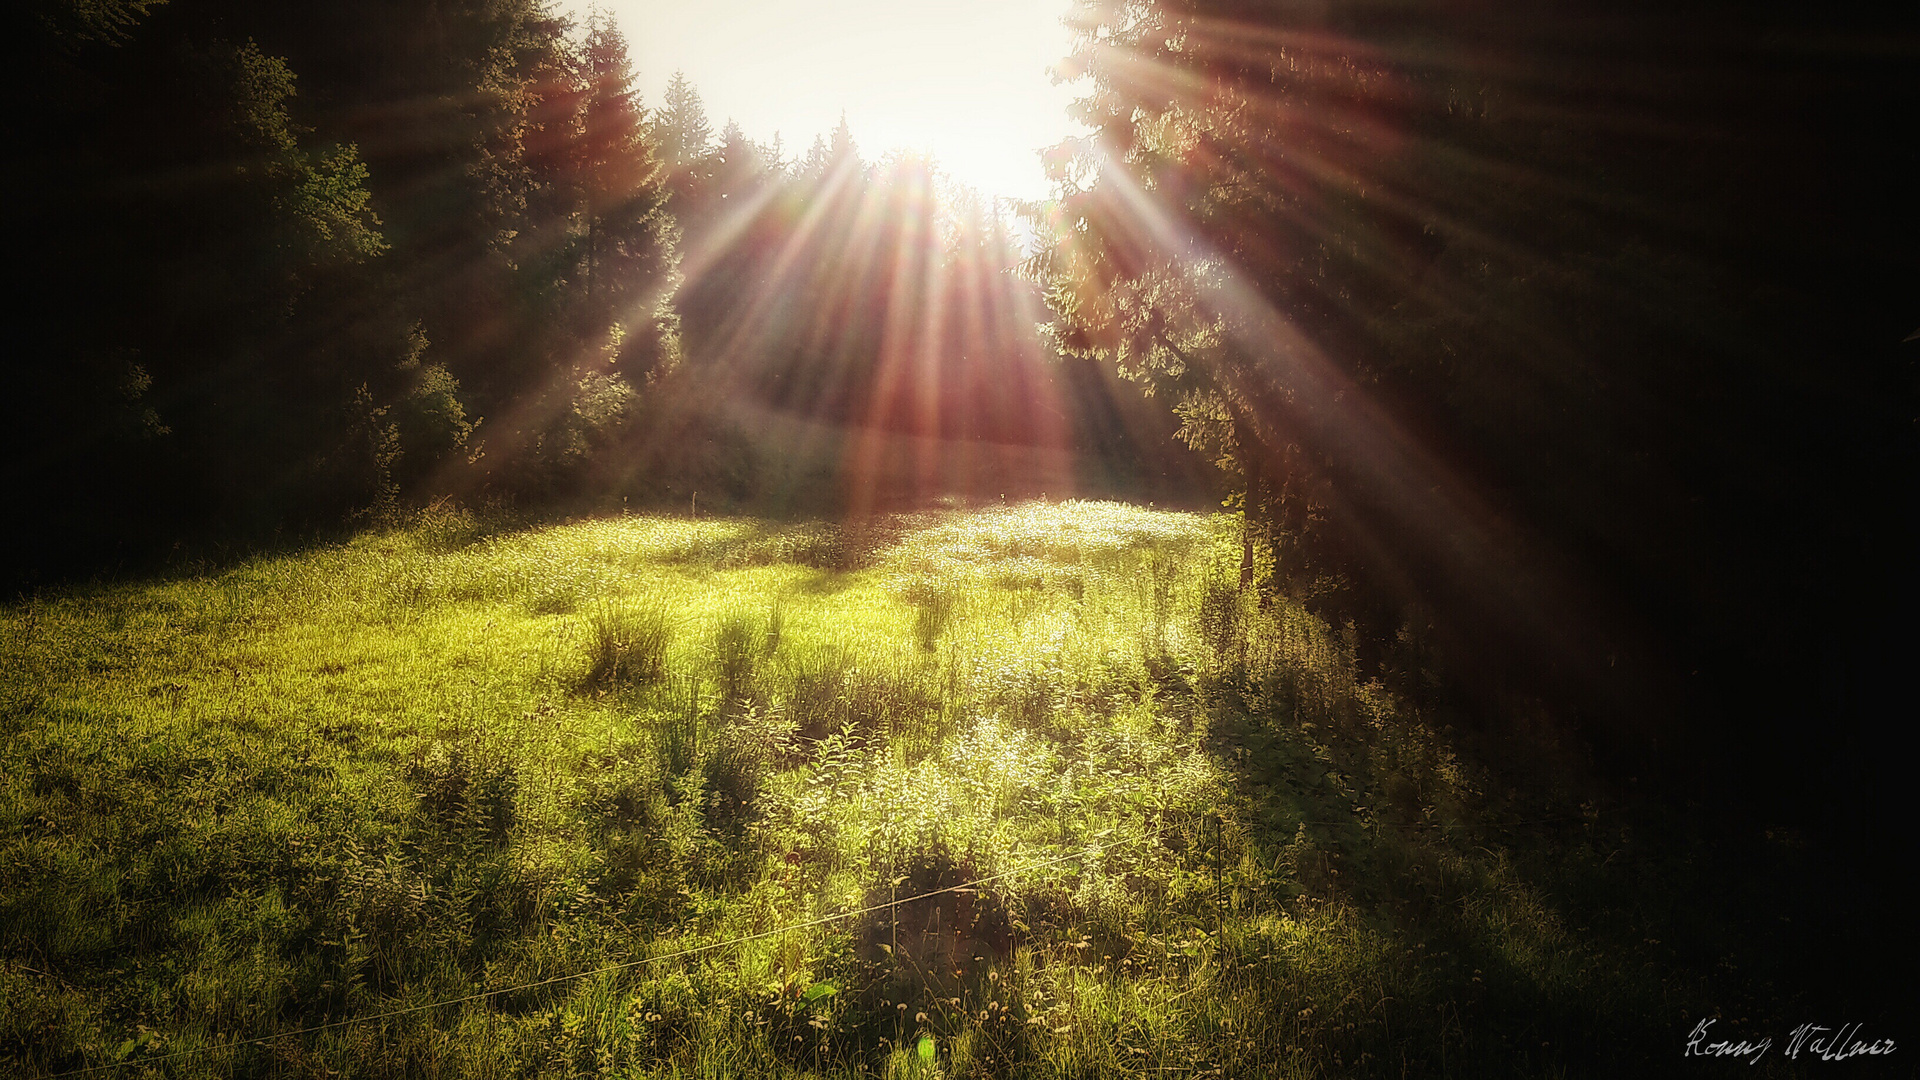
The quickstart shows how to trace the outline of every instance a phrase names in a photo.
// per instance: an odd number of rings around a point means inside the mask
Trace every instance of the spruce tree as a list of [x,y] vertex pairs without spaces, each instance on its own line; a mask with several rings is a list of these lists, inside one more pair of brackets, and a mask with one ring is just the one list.
[[703,162],[713,139],[713,133],[700,96],[683,72],[676,71],[665,92],[656,127],[662,158],[673,174],[678,175],[693,171]]

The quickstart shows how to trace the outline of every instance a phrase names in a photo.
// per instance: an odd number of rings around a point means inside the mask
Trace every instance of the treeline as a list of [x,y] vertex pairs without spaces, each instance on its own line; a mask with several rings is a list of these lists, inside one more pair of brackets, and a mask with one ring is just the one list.
[[[699,416],[734,449],[730,474],[694,462],[660,470],[660,476],[739,499],[854,513],[952,495],[970,499],[1099,493],[1177,500],[1204,499],[1212,484],[1170,443],[1171,419],[1119,382],[1111,368],[1060,356],[1036,331],[1050,317],[1040,285],[1015,271],[1027,253],[1016,235],[1020,208],[949,182],[932,159],[896,152],[864,161],[845,121],[789,164],[778,144],[757,145],[729,124],[703,159],[673,158],[671,203],[683,224],[683,279],[676,300],[687,357],[697,375],[669,412],[681,424]],[[699,146],[704,127],[696,94],[676,79],[662,109],[675,146]]]
[[[17,275],[4,426],[7,503],[20,519],[10,580],[149,563],[177,547],[243,546],[343,527],[441,496],[535,504],[590,497],[598,505],[705,493],[711,504],[775,496],[790,506],[879,490],[857,467],[860,430],[1068,452],[1096,443],[1115,462],[1132,443],[1118,419],[1033,433],[1031,403],[1105,392],[1093,367],[1052,368],[1036,350],[1037,290],[1014,282],[1005,215],[990,204],[935,196],[931,162],[862,162],[846,125],[799,156],[711,126],[692,87],[678,78],[655,109],[640,102],[621,32],[605,17],[574,25],[537,0],[279,5],[233,0],[40,0],[9,8],[7,219]],[[1027,461],[1015,453],[967,476],[920,476],[925,495],[958,481],[1002,492]],[[866,457],[899,458],[867,437]]]
[[1075,7],[1089,137],[1060,146],[1051,164],[1065,188],[1051,249],[1034,267],[1049,283],[1062,347],[1124,368],[1178,408],[1184,437],[1227,469],[1247,508],[1249,580],[1266,560],[1286,571],[1260,580],[1307,591],[1335,622],[1352,620],[1384,673],[1433,647],[1480,704],[1524,716],[1547,701],[1617,753],[1622,774],[1655,767],[1686,783],[1855,823],[1873,802],[1884,699],[1910,665],[1917,343],[1902,343],[1920,324],[1920,76],[1913,13],[1845,6],[1566,4],[1411,5],[1373,0],[1281,5],[1225,0],[1085,1]]

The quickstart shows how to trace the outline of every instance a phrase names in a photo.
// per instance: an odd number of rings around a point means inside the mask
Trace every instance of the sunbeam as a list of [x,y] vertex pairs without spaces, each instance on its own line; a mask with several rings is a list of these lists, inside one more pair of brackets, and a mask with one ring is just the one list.
[[1074,88],[1054,82],[1050,69],[1067,51],[1066,0],[985,0],[959,5],[894,4],[867,0],[842,0],[798,6],[764,0],[724,0],[695,7],[633,2],[611,5],[636,44],[642,89],[656,101],[674,71],[682,71],[707,93],[707,106],[716,117],[731,118],[757,139],[772,139],[777,131],[797,151],[844,115],[876,158],[894,152],[928,154],[957,179],[982,191],[1034,199],[1048,192],[1035,154],[1072,131],[1065,114]]

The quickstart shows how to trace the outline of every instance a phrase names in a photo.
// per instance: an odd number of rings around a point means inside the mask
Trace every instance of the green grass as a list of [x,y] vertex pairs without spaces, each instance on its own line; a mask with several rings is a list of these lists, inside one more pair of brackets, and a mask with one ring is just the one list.
[[[1238,556],[1229,521],[1106,504],[1039,505],[893,518],[864,528],[632,517],[492,534],[461,514],[205,576],[80,587],[5,608],[0,654],[0,1067],[34,1076],[115,1063],[123,1076],[1553,1076],[1675,1056],[1692,1018],[1741,1005],[1648,930],[1659,920],[1612,904],[1634,892],[1632,840],[1577,794],[1545,785],[1508,791],[1422,711],[1360,675],[1350,640],[1284,600],[1265,609],[1230,585]],[[235,1047],[231,1042],[497,991],[499,995]],[[984,879],[987,883],[824,924],[821,919]]]

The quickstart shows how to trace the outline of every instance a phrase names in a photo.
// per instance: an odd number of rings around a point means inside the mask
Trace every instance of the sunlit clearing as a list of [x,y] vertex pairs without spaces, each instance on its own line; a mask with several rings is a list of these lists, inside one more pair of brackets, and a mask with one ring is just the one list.
[[897,149],[928,152],[957,180],[991,194],[1037,199],[1047,193],[1036,151],[1076,132],[1065,111],[1076,92],[1049,74],[1072,45],[1061,19],[1069,5],[1063,0],[992,0],[938,5],[842,0],[797,5],[766,0],[727,0],[685,5],[628,0],[610,5],[630,41],[642,94],[655,105],[673,72],[680,69],[701,93],[717,128],[731,117],[753,138],[769,142],[778,132],[789,155],[802,156],[815,136],[831,130],[844,113],[864,156],[871,161]]

